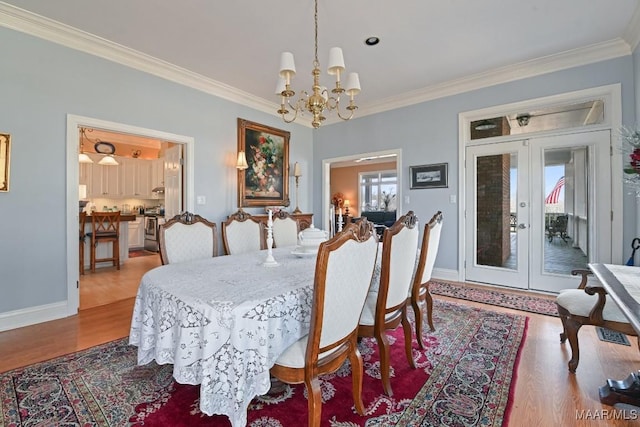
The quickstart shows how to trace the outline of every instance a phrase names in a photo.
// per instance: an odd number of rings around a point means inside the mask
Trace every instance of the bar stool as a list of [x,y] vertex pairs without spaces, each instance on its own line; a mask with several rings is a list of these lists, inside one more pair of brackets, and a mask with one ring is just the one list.
[[[120,269],[119,244],[120,211],[115,212],[93,212],[91,216],[92,220],[92,232],[89,234],[91,238],[91,271],[95,272],[96,262],[112,261],[114,266]],[[96,247],[99,242],[112,242],[112,257],[104,258],[96,258]]]
[[79,271],[81,275],[85,274],[84,264],[85,256],[84,258],[86,233],[85,234],[86,217],[87,215],[85,211],[79,213]]

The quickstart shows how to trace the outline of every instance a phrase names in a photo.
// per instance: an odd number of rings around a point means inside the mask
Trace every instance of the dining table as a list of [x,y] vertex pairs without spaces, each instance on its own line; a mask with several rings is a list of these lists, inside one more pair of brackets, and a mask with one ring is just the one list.
[[[147,272],[141,279],[133,311],[129,343],[138,347],[137,364],[145,365],[153,361],[159,364],[173,364],[173,377],[178,383],[200,385],[200,410],[207,415],[226,414],[234,427],[246,425],[248,405],[255,396],[266,394],[272,386],[269,371],[281,353],[309,332],[316,260],[317,253],[301,253],[293,247],[273,248],[272,254],[278,266],[263,266],[268,250],[208,258],[161,266]],[[379,281],[379,264],[371,282]]]

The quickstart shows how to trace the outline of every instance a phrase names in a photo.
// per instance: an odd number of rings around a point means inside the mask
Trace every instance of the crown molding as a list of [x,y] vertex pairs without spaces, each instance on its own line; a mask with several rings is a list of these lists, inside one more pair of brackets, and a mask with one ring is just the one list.
[[[277,116],[279,105],[233,87],[91,34],[5,3],[0,2],[0,26],[25,33],[135,69],[263,112]],[[637,8],[625,32],[625,40],[619,38],[605,42],[507,66],[470,76],[430,86],[381,100],[358,109],[357,117],[362,117],[491,86],[623,56],[630,55],[640,40],[640,8]],[[310,118],[300,116],[295,122],[311,128]],[[338,117],[331,117],[326,120],[325,125],[343,122]]]
[[359,110],[360,117],[400,108],[432,100],[509,82],[575,67],[629,55],[632,53],[630,46],[626,41],[619,38],[610,41],[567,51],[495,69],[489,71],[427,87],[415,91],[384,99]]
[[233,87],[137,51],[96,36],[78,29],[7,4],[0,1],[0,26],[5,27],[31,35],[83,52],[106,59],[209,94],[272,114],[279,108],[276,104]]
[[624,38],[630,46],[632,53],[637,47],[640,42],[640,3],[636,8],[629,23],[628,24],[623,34]]

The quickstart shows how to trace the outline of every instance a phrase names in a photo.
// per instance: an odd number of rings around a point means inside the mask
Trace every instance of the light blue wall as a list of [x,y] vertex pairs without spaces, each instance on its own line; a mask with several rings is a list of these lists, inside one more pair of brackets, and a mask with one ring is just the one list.
[[[634,82],[632,57],[626,57],[485,88],[471,92],[443,98],[396,110],[356,119],[333,126],[320,128],[314,136],[314,213],[319,216],[321,208],[321,164],[324,159],[394,148],[402,148],[402,195],[410,197],[410,204],[403,205],[404,211],[414,210],[420,218],[427,219],[439,209],[444,213],[443,239],[436,262],[435,268],[458,270],[458,204],[449,203],[449,195],[458,195],[458,114],[462,112],[594,87],[618,83],[622,84],[623,124],[633,124],[635,119]],[[443,189],[409,190],[409,166],[449,162],[449,187]],[[635,232],[635,200],[625,195],[623,254]],[[366,82],[362,80],[363,90],[366,90]]]
[[[11,187],[9,193],[0,193],[0,314],[67,300],[66,217],[66,115],[72,114],[195,137],[195,195],[205,195],[208,204],[195,207],[198,213],[218,223],[237,208],[235,174],[228,164],[236,152],[236,118],[240,117],[291,131],[290,161],[300,161],[304,166],[306,179],[301,180],[299,207],[304,211],[313,211],[318,219],[321,213],[321,164],[323,159],[385,149],[401,148],[403,152],[404,195],[409,195],[412,202],[403,208],[415,210],[423,218],[440,208],[447,217],[442,245],[435,268],[457,270],[457,204],[449,204],[449,196],[458,192],[458,113],[485,107],[614,83],[622,83],[623,122],[631,126],[636,122],[634,77],[638,81],[638,51],[632,56],[478,90],[313,130],[297,125],[286,125],[276,117],[80,52],[0,27],[0,94],[0,132],[12,134]],[[409,190],[408,167],[414,164],[449,162],[449,189]],[[635,199],[625,198],[623,253],[636,233]]]
[[[219,224],[226,216],[237,209],[236,170],[229,166],[235,156],[237,144],[237,117],[291,131],[290,160],[306,162],[311,167],[313,130],[299,125],[285,125],[276,117],[151,76],[105,60],[0,27],[0,94],[0,132],[12,134],[10,192],[0,194],[0,313],[67,300],[66,217],[66,115],[72,114],[195,137],[195,195],[206,195],[207,205],[196,205],[196,212]],[[305,211],[311,211],[310,184],[302,181],[300,207]]]

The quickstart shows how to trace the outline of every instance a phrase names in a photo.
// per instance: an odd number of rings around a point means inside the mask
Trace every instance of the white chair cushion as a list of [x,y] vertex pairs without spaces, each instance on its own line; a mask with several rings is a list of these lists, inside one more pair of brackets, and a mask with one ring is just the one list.
[[296,221],[291,218],[277,218],[273,220],[272,229],[273,237],[275,246],[277,247],[296,246],[298,237],[298,226]]
[[419,229],[417,225],[413,228],[404,228],[392,238],[389,278],[389,288],[387,298],[386,307],[392,307],[397,305],[406,299],[411,287],[415,267],[416,255],[418,248]]
[[261,250],[261,229],[259,224],[253,221],[234,221],[227,225],[225,231],[229,253],[230,254],[238,254]]
[[168,263],[177,263],[197,259],[213,257],[213,233],[211,228],[202,223],[196,223],[188,225],[180,223],[176,223],[164,231],[164,239]]
[[[307,344],[308,340],[308,335],[306,335],[287,348],[277,359],[276,364],[286,367],[295,368],[304,368]],[[323,357],[332,353],[339,349],[335,348],[323,353],[318,357]]]
[[[325,283],[324,302],[320,340],[320,347],[324,347],[342,339],[357,328],[363,305],[369,289],[378,249],[375,235],[365,242],[359,243],[352,240],[346,242],[339,248],[331,252],[326,266],[327,270]],[[296,368],[303,368],[305,364],[305,358],[308,338],[308,334],[286,349],[277,359],[276,364],[287,367]],[[335,348],[318,355],[324,358],[339,349]]]
[[[369,292],[366,299],[364,308],[360,318],[359,324],[366,326],[373,326],[375,323],[375,315],[378,293],[376,292]],[[387,320],[388,319],[397,313],[393,312],[389,313],[385,316]]]
[[[590,312],[598,300],[598,295],[589,295],[582,289],[567,289],[560,292],[556,299],[557,304],[565,309],[574,315],[588,317]],[[612,321],[623,323],[628,323],[628,319],[624,315],[616,304],[608,296],[603,310],[603,320]]]
[[429,240],[427,254],[425,262],[425,265],[421,279],[420,284],[428,283],[431,279],[436,257],[438,252],[441,233],[442,227],[442,221],[439,221],[429,232]]
[[377,243],[374,235],[365,242],[361,243],[351,240],[344,243],[341,247],[330,254],[327,264],[327,272],[325,286],[325,295],[322,331],[320,343],[321,347],[337,341],[343,338],[357,327],[370,286],[377,253]]

